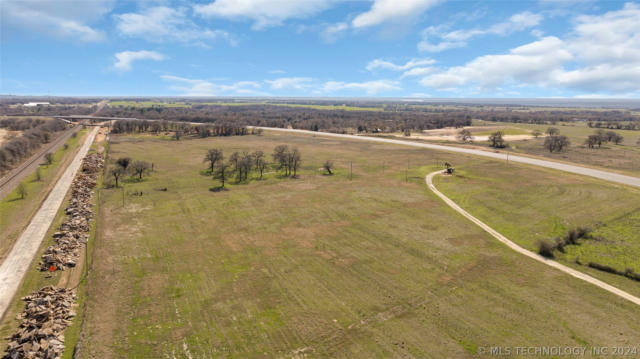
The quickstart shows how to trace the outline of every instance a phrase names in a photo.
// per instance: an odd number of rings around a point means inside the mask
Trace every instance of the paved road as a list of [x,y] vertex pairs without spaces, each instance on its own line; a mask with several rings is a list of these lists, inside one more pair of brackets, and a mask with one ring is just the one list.
[[636,177],[630,176],[568,164],[545,160],[508,154],[485,151],[473,149],[442,145],[415,142],[400,140],[363,136],[339,134],[301,130],[277,128],[265,127],[256,127],[264,130],[273,131],[310,134],[315,136],[347,138],[357,140],[396,144],[429,149],[452,152],[481,156],[502,160],[507,160],[507,155],[509,161],[527,164],[554,169],[577,174],[598,178],[604,180],[633,186],[640,187],[640,178]]
[[89,134],[74,159],[67,168],[25,230],[15,243],[12,249],[0,267],[0,319],[2,319],[23,279],[29,269],[33,270],[32,262],[68,191],[73,180],[99,129],[95,127]]
[[437,171],[427,175],[425,179],[427,186],[448,205],[455,210],[513,250],[528,257],[564,272],[572,276],[590,283],[610,292],[622,298],[630,301],[640,306],[640,298],[639,298],[617,288],[586,274],[566,266],[525,249],[516,244],[475,217],[460,207],[453,201],[437,190],[432,181],[433,177],[438,174],[442,173],[442,171]]
[[0,200],[1,200],[15,189],[22,180],[32,173],[43,161],[45,154],[49,152],[56,152],[71,136],[71,135],[79,130],[81,126],[74,126],[58,136],[52,143],[47,144],[36,154],[32,156],[0,179]]

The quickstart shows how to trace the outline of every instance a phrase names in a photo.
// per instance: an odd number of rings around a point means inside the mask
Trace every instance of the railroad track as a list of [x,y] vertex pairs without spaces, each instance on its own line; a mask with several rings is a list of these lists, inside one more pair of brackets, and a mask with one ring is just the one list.
[[29,170],[34,163],[42,160],[45,154],[51,151],[56,150],[60,147],[70,138],[72,134],[78,131],[81,127],[77,125],[67,130],[50,143],[36,155],[33,156],[14,169],[5,176],[0,179],[0,200],[14,188],[9,188],[14,183],[14,179],[24,174],[24,172]]

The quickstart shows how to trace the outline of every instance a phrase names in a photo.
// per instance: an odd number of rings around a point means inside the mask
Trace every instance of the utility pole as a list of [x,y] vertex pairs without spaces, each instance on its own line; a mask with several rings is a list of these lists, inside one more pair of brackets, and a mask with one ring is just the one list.
[[410,161],[408,158],[407,163],[407,168],[405,172],[405,181],[408,182],[408,172],[410,165]]

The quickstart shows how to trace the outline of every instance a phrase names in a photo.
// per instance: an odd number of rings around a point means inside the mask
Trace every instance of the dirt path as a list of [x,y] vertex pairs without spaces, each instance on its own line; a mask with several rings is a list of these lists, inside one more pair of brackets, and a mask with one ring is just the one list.
[[434,144],[372,137],[330,133],[304,130],[264,127],[254,127],[269,131],[300,133],[316,136],[344,138],[366,141],[395,144],[443,151],[460,153],[480,156],[502,160],[507,160],[520,163],[549,168],[582,175],[598,178],[604,180],[633,186],[640,187],[640,178],[579,166],[528,157],[513,155],[508,153],[492,152],[474,149]]
[[89,134],[87,138],[71,163],[67,168],[25,230],[14,245],[8,256],[0,266],[0,319],[3,317],[27,271],[31,268],[31,264],[46,234],[58,211],[75,176],[97,133],[99,128],[95,127]]
[[467,212],[435,188],[432,181],[434,176],[443,172],[437,171],[427,175],[425,179],[427,186],[448,205],[456,211],[474,223],[482,229],[506,245],[513,250],[528,257],[564,272],[574,277],[585,281],[597,286],[633,303],[640,305],[640,298],[634,296],[628,293],[595,278],[537,254],[523,248],[513,242],[478,219]]

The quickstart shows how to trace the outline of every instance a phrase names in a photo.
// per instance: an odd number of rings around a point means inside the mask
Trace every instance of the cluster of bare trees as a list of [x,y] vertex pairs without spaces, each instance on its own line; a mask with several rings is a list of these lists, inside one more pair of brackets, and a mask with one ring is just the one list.
[[66,130],[66,125],[63,121],[53,120],[45,121],[40,119],[34,120],[30,119],[24,120],[8,119],[6,120],[0,120],[0,128],[5,128],[16,131],[18,130],[25,131],[20,135],[12,138],[0,146],[0,173],[8,170],[29,156],[43,144],[50,142],[55,132]]
[[600,129],[596,130],[594,134],[588,136],[585,143],[589,148],[601,147],[603,143],[612,142],[617,145],[623,142],[624,138],[616,132],[612,131],[605,132],[604,130]]
[[114,178],[115,183],[115,187],[119,187],[119,180],[123,177],[127,175],[137,179],[139,181],[143,180],[143,176],[153,171],[153,165],[146,161],[138,160],[133,160],[129,157],[122,157],[117,159],[113,167],[109,170],[109,174]]
[[245,151],[232,153],[227,161],[225,161],[224,153],[222,149],[209,149],[204,158],[204,162],[208,163],[208,173],[222,182],[220,188],[224,188],[226,180],[235,175],[237,183],[249,180],[249,175],[253,170],[259,175],[259,179],[263,179],[264,171],[272,164],[278,171],[283,171],[284,176],[290,176],[295,178],[302,161],[300,152],[297,148],[290,149],[285,145],[278,145],[274,150],[272,157],[275,163],[269,163],[264,152],[259,150],[252,152]]
[[194,136],[202,138],[224,136],[239,136],[253,134],[262,134],[262,129],[249,129],[244,126],[227,122],[222,122],[214,124],[207,124],[197,125],[184,122],[176,122],[160,120],[159,121],[143,120],[118,120],[114,122],[111,132],[116,133],[143,133],[147,132],[155,134],[163,132],[174,132],[174,138],[178,140],[185,136]]
[[604,128],[608,129],[629,130],[640,130],[640,122],[636,121],[634,122],[611,121],[603,122],[600,121],[596,122],[588,122],[588,126],[592,128]]
[[568,147],[569,147],[570,143],[569,139],[565,136],[560,134],[559,129],[554,127],[550,127],[546,130],[547,136],[543,144],[544,148],[548,150],[552,153],[555,152],[561,152]]

